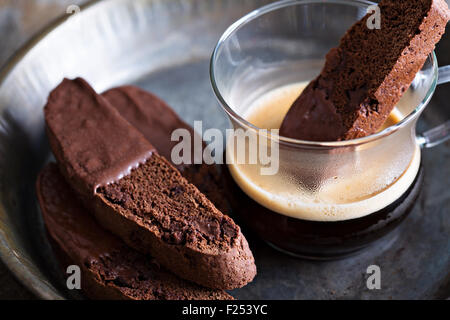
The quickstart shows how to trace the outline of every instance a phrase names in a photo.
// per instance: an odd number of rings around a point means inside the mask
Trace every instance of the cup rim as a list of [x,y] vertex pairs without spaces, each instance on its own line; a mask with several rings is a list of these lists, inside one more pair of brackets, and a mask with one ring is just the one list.
[[[247,23],[265,14],[288,6],[309,4],[313,3],[328,4],[340,4],[351,5],[357,7],[366,7],[377,3],[364,0],[303,0],[282,0],[264,6],[254,10],[244,16],[229,26],[219,39],[213,51],[210,61],[210,79],[214,93],[219,101],[221,106],[229,116],[243,127],[255,131],[263,130],[249,122],[234,111],[227,103],[223,97],[217,85],[214,66],[219,50],[223,44],[234,32]],[[405,117],[399,122],[377,133],[364,137],[342,141],[312,141],[296,139],[278,135],[276,135],[280,144],[295,146],[300,146],[326,148],[336,148],[362,145],[380,139],[389,135],[406,126],[417,118],[429,102],[437,86],[438,74],[438,63],[434,50],[427,58],[431,60],[433,72],[433,78],[430,86],[422,101]],[[270,139],[273,134],[268,133],[266,134]]]

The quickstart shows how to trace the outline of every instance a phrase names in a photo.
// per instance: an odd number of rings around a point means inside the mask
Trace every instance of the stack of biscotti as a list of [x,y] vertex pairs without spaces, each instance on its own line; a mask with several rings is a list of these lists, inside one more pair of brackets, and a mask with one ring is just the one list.
[[208,289],[178,278],[147,256],[143,255],[128,247],[119,239],[100,227],[94,219],[80,203],[77,197],[62,176],[55,164],[49,164],[41,172],[38,178],[36,186],[37,194],[46,226],[51,239],[58,254],[65,265],[77,265],[82,269],[81,288],[86,296],[92,299],[123,299],[146,300],[227,300],[233,298],[222,290]]
[[252,280],[256,273],[253,257],[239,228],[230,218],[223,214],[194,186],[184,179],[181,175],[168,161],[158,154],[154,147],[103,97],[99,95],[81,78],[73,81],[65,80],[51,93],[45,112],[49,140],[63,176],[102,226],[118,236],[130,246],[141,253],[150,254],[163,266],[181,277],[206,287],[218,289],[230,289],[242,286]]
[[340,42],[339,46],[328,53],[325,65],[319,76],[308,85],[289,110],[281,126],[280,134],[288,137],[313,141],[335,141],[359,138],[375,133],[379,130],[403,94],[408,89],[416,74],[422,67],[445,31],[445,27],[450,17],[450,12],[445,0],[382,0],[379,4],[381,23],[380,28],[369,28],[368,20],[372,14],[368,14],[350,28]]

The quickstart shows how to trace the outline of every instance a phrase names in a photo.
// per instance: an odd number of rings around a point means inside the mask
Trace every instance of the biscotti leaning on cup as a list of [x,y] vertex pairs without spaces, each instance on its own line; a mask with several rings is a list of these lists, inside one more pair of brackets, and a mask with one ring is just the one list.
[[381,24],[379,29],[369,27],[367,21],[371,15],[368,14],[350,28],[341,40],[339,46],[330,50],[326,57],[325,65],[319,76],[308,85],[291,107],[284,119],[280,129],[280,134],[287,137],[313,141],[334,141],[354,139],[370,135],[378,131],[384,123],[392,110],[406,91],[445,31],[446,25],[450,18],[450,12],[445,0],[382,0],[379,4]]
[[254,259],[247,242],[240,229],[230,218],[222,213],[193,185],[188,182],[166,159],[162,157],[137,129],[127,122],[105,98],[99,95],[83,80],[79,78],[74,80],[64,80],[50,95],[44,110],[50,144],[63,176],[91,210],[97,220],[102,226],[118,236],[131,247],[143,253],[149,253],[162,265],[180,277],[210,288],[231,289],[242,287],[253,279],[256,274]]
[[92,299],[109,299],[120,300],[124,299],[141,300],[229,300],[233,298],[223,290],[208,289],[179,278],[168,271],[154,260],[126,246],[124,242],[109,232],[101,228],[95,220],[80,203],[79,199],[62,176],[56,164],[51,163],[41,170],[36,185],[37,194],[46,228],[54,248],[64,268],[70,265],[80,266],[81,274],[81,289],[85,296]]

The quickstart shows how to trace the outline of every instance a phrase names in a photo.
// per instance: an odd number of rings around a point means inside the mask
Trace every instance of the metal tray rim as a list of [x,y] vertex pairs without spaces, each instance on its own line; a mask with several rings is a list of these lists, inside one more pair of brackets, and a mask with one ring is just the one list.
[[[56,293],[53,287],[39,280],[25,265],[21,263],[17,257],[8,245],[8,241],[4,236],[3,232],[0,232],[0,259],[12,273],[16,279],[36,296],[41,299],[61,299],[60,295]],[[54,30],[64,24],[71,16],[64,14],[55,19],[39,31],[10,57],[0,69],[0,86],[2,86],[5,80],[17,64],[43,39]],[[93,0],[89,0],[88,2],[80,6],[81,10],[85,9],[97,7],[111,1]]]

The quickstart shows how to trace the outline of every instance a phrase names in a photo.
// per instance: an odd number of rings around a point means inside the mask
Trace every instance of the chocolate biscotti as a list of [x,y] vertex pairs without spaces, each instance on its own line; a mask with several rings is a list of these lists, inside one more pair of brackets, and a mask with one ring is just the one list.
[[128,248],[121,240],[100,227],[94,219],[80,203],[76,195],[65,181],[55,164],[49,164],[40,173],[37,181],[36,188],[40,206],[48,233],[58,249],[70,263],[79,266],[82,271],[81,280],[81,289],[86,296],[93,299],[125,299],[148,300],[189,300],[232,299],[232,297],[222,290],[207,289],[181,279],[167,271],[156,262],[132,249]]
[[[144,135],[147,140],[154,145],[160,155],[161,155],[171,162],[190,183],[194,184],[217,208],[223,212],[227,212],[229,206],[224,197],[223,182],[220,174],[215,164],[209,165],[205,163],[197,164],[194,163],[194,151],[195,137],[202,141],[201,137],[185,122],[162,100],[153,94],[134,86],[121,86],[107,91],[102,94],[119,112],[125,119]],[[171,151],[178,141],[171,141],[171,134],[178,129],[184,129],[191,134],[191,163],[174,164],[171,161]],[[202,142],[202,152],[206,146]]]
[[382,0],[379,4],[381,19],[381,29],[370,29],[366,24],[371,14],[367,15],[349,29],[336,48],[327,53],[325,65],[320,75],[308,85],[289,110],[281,126],[280,134],[287,137],[315,141],[330,141],[354,139],[372,134],[379,130],[402,95],[408,88],[441,37],[450,18],[448,6],[444,0]]
[[232,219],[218,211],[210,201],[191,184],[165,159],[156,152],[155,148],[102,97],[97,94],[83,79],[69,80],[65,79],[50,95],[44,110],[50,144],[63,174],[68,182],[90,208],[101,225],[120,237],[130,246],[143,253],[149,253],[164,266],[181,277],[211,288],[230,289],[242,286],[252,280],[256,273],[254,260],[246,240]]

